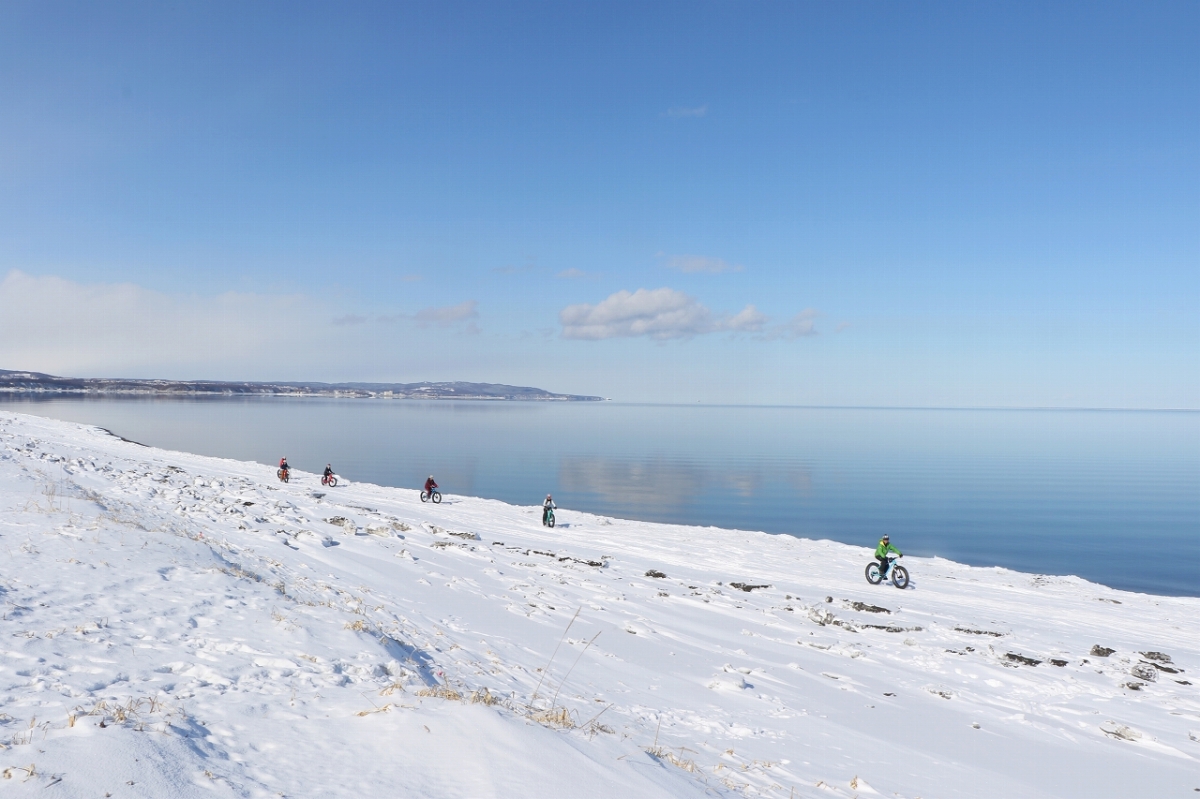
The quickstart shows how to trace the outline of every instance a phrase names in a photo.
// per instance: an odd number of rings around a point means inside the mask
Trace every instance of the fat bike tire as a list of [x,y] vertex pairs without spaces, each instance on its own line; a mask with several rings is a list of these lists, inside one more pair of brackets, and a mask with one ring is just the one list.
[[436,490],[432,492],[431,499],[434,504],[440,504],[442,500],[442,495]]
[[333,476],[329,476],[331,477],[324,478],[322,482],[328,487],[335,487],[337,484],[337,478]]
[[866,580],[873,585],[877,585],[882,581],[883,577],[879,570],[879,562],[871,562],[866,566],[865,573]]
[[892,583],[899,589],[905,589],[909,583],[909,574],[904,566],[893,565],[892,570]]
[[549,511],[543,523],[552,529],[555,525],[555,517],[553,511]]
[[281,469],[277,471],[277,476],[283,483],[288,483],[290,477],[289,472]]
[[423,503],[428,501],[430,497],[428,493],[424,491],[420,491],[420,499]]

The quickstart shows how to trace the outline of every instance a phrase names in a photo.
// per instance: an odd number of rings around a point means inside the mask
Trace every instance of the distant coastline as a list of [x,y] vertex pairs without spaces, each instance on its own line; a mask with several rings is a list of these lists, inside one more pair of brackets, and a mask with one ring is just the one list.
[[70,378],[25,371],[0,370],[0,394],[142,395],[173,396],[272,396],[409,399],[450,399],[467,400],[584,402],[605,401],[605,397],[554,393],[537,388],[485,383],[456,382],[382,383],[261,382],[187,381],[110,378]]

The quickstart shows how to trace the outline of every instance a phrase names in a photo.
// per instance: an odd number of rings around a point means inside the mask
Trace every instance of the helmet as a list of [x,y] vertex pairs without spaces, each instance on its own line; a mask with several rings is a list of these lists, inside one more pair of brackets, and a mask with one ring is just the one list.
[[881,540],[887,541],[890,540],[890,536],[888,534],[884,534]]
[[429,479],[433,479],[433,475],[431,475],[433,474],[429,475]]
[[548,494],[546,496],[547,499],[550,499],[552,495]]

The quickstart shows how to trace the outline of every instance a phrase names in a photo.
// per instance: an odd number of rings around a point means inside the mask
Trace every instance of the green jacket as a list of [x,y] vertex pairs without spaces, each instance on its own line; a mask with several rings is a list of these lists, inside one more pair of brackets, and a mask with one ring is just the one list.
[[875,552],[875,557],[882,559],[886,558],[889,552],[893,552],[898,555],[902,555],[899,550],[887,543],[881,540]]

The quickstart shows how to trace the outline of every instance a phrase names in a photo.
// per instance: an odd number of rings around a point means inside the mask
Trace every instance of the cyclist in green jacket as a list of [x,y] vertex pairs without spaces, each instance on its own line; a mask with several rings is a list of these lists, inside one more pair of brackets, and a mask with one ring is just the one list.
[[903,557],[902,553],[890,544],[890,537],[886,533],[880,540],[879,544],[875,552],[875,558],[881,562],[880,569],[880,574],[885,577],[890,562],[888,556],[889,552],[894,553],[899,557]]

